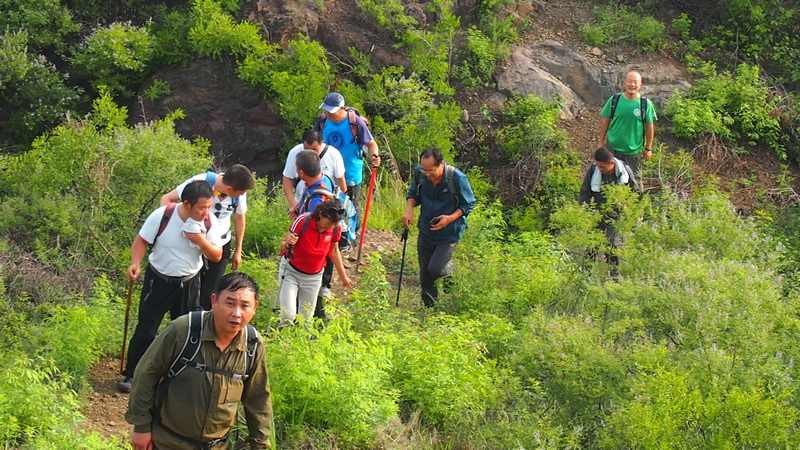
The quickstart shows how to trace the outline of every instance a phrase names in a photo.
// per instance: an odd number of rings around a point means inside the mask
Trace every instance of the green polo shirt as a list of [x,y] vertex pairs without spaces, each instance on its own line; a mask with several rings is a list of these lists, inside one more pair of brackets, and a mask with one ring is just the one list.
[[[607,137],[608,149],[615,153],[627,155],[633,155],[641,153],[644,147],[644,126],[642,122],[640,108],[641,104],[639,95],[633,101],[622,94],[619,99],[615,113],[608,126]],[[644,122],[651,124],[657,120],[655,108],[651,100],[647,98],[647,109]],[[610,117],[611,111],[612,95],[606,102],[599,115],[606,118]]]
[[[165,397],[161,402],[160,413],[160,426],[154,426],[151,411],[155,404],[158,384],[165,378],[170,366],[181,350],[188,332],[188,314],[173,321],[153,342],[142,357],[136,369],[126,417],[137,432],[152,432],[155,443],[172,446],[178,444],[163,428],[193,440],[205,442],[224,437],[235,423],[238,405],[243,404],[247,421],[251,449],[270,449],[272,418],[271,397],[263,341],[258,345],[255,360],[255,369],[251,377],[246,381],[210,371],[201,371],[188,367],[170,381]],[[199,363],[236,373],[244,373],[246,354],[246,342],[241,332],[224,351],[216,346],[213,319],[213,313],[204,314],[200,351],[197,358]]]

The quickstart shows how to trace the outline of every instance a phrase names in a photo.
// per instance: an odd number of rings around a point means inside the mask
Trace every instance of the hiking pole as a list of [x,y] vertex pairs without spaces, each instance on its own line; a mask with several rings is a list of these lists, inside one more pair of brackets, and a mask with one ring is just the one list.
[[359,270],[362,252],[367,226],[367,222],[375,188],[378,168],[373,166],[371,173],[368,191],[364,212],[364,216],[361,227],[359,245],[357,253],[356,267],[356,271]]
[[409,228],[405,227],[401,239],[403,242],[403,247],[401,259],[401,263],[399,277],[397,292],[395,307],[399,307],[399,303],[400,293],[402,284],[404,268],[406,252],[407,245],[409,233]]
[[122,343],[122,347],[120,355],[120,374],[124,374],[124,368],[126,349],[128,330],[130,310],[132,299],[132,295],[134,280],[129,278],[127,293],[127,298],[125,314],[124,325],[124,330]]

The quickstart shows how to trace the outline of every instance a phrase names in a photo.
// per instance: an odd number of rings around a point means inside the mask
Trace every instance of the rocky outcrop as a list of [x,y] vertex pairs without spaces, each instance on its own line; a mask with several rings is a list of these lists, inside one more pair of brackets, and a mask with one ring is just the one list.
[[[558,92],[562,99],[563,115],[566,119],[577,113],[576,108],[582,105],[599,108],[608,97],[619,90],[626,73],[632,69],[639,70],[643,76],[643,94],[649,97],[660,107],[677,90],[689,88],[688,76],[680,66],[673,61],[654,55],[652,60],[642,57],[625,63],[599,64],[591,61],[581,54],[557,41],[548,40],[524,46],[519,46],[514,49],[511,57],[497,74],[498,90],[520,95],[531,93],[550,98],[552,92]],[[551,80],[556,80],[563,88],[543,89],[542,84],[553,84]],[[539,86],[538,91],[531,86]]]
[[261,175],[276,175],[282,170],[283,161],[279,158],[285,125],[272,105],[265,101],[261,93],[242,82],[236,75],[234,67],[230,64],[203,59],[195,61],[184,67],[167,68],[154,75],[154,79],[166,81],[170,87],[170,94],[154,101],[143,100],[143,104],[130,107],[132,119],[155,120],[179,108],[186,112],[186,118],[176,122],[176,132],[188,139],[202,137],[211,141],[211,150],[218,164],[243,163]]
[[519,47],[512,52],[511,57],[506,66],[497,76],[497,86],[499,91],[504,94],[521,95],[533,94],[549,100],[559,100],[562,105],[562,119],[572,119],[581,108],[583,104],[574,91],[544,69],[540,68],[532,57],[530,49]]

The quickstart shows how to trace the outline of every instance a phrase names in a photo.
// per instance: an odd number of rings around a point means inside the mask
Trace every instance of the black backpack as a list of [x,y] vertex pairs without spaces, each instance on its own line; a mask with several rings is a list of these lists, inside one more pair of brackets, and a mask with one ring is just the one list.
[[255,357],[259,342],[259,334],[253,325],[248,325],[243,330],[246,341],[245,371],[241,373],[219,369],[198,363],[196,359],[200,351],[200,337],[202,333],[203,321],[205,311],[191,311],[189,315],[189,325],[187,334],[180,353],[172,363],[162,384],[166,385],[168,381],[180,374],[187,366],[198,370],[221,374],[234,379],[248,380],[255,371]]
[[[646,120],[648,105],[648,100],[645,96],[640,96],[640,118],[642,122],[643,126],[643,146],[644,144],[644,133],[646,133]],[[608,119],[610,123],[614,116],[622,93],[617,93],[612,96],[611,101],[611,107],[610,114]]]

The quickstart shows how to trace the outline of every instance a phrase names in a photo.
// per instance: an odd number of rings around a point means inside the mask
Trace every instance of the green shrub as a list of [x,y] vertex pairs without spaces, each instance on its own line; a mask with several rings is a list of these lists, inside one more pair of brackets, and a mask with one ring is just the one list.
[[328,62],[325,49],[321,44],[306,37],[300,37],[290,41],[286,50],[278,55],[250,53],[239,67],[239,76],[246,81],[274,95],[282,117],[287,123],[287,137],[293,142],[298,140],[318,115],[318,106],[327,93],[333,79],[331,68]]
[[403,2],[399,0],[357,0],[356,2],[359,8],[371,18],[372,18],[379,27],[388,29],[397,34],[417,25],[417,21],[412,17],[406,14]]
[[272,48],[263,40],[256,25],[248,22],[235,23],[233,17],[224,11],[222,5],[214,0],[193,0],[193,7],[194,22],[188,32],[188,39],[193,49],[199,54],[217,59],[228,54],[240,59],[250,55],[263,56],[273,52]]
[[415,76],[405,77],[402,68],[391,66],[373,76],[365,88],[369,94],[365,106],[371,114],[371,129],[382,147],[384,143],[380,138],[385,136],[388,141],[388,148],[403,167],[414,167],[422,150],[432,146],[440,149],[447,160],[452,161],[454,157],[454,147],[455,133],[460,127],[461,110],[455,102],[435,103],[432,92]]
[[[273,404],[279,428],[289,435],[300,433],[308,425],[333,433],[340,444],[347,446],[367,446],[375,437],[378,426],[384,425],[397,414],[397,392],[389,386],[390,355],[387,349],[374,340],[361,337],[349,328],[349,322],[343,318],[332,320],[321,332],[301,326],[283,329],[273,337],[270,347],[270,367]],[[309,332],[314,338],[309,340]]]
[[150,85],[145,89],[144,93],[144,97],[151,101],[155,101],[165,96],[170,95],[171,89],[169,83],[163,80],[158,79],[154,79]]
[[690,35],[692,27],[692,20],[685,12],[680,14],[672,20],[671,25],[672,30],[680,36],[682,40],[687,41],[690,39]]
[[29,359],[13,352],[7,352],[0,362],[0,444],[13,448],[17,448],[40,435],[59,428],[64,424],[74,423],[78,416],[77,412],[78,402],[74,393],[68,389],[56,370],[36,368]]
[[604,415],[604,411],[624,396],[626,372],[624,361],[604,342],[600,328],[584,317],[551,317],[539,312],[530,316],[519,335],[513,365],[523,378],[537,380],[546,391],[549,398],[555,400],[569,418],[576,419],[581,423],[588,424],[595,422]]
[[276,255],[279,248],[280,241],[288,230],[291,222],[288,216],[288,206],[279,184],[270,186],[266,178],[258,178],[255,187],[248,196],[248,210],[246,231],[243,243],[244,252],[260,256]]
[[70,122],[37,139],[29,151],[9,159],[4,163],[7,169],[0,174],[0,179],[10,196],[0,203],[0,208],[7,211],[17,203],[36,204],[36,208],[24,208],[0,220],[0,232],[13,232],[26,249],[35,246],[70,264],[99,268],[123,267],[132,235],[149,213],[157,206],[158,198],[182,180],[209,167],[211,161],[207,148],[202,142],[193,144],[177,136],[173,125],[174,115],[150,125],[129,128],[118,123],[125,113],[117,108],[106,94],[96,104],[104,119],[97,117],[80,122]]
[[651,16],[643,16],[627,6],[619,4],[606,5],[595,9],[595,21],[580,26],[580,32],[584,40],[590,45],[601,47],[622,42],[640,47],[643,51],[657,51],[667,45],[665,26],[659,21]]
[[0,100],[0,107],[4,110],[0,117],[0,147],[15,150],[24,150],[36,136],[63,120],[67,113],[76,109],[80,91],[66,85],[64,76],[42,56],[33,55],[28,52],[28,33],[24,32],[13,33],[3,32],[0,36]]
[[154,46],[152,37],[147,29],[123,23],[113,23],[113,24],[95,29],[74,52],[72,59],[74,66],[89,78],[95,88],[105,84],[115,94],[129,95],[131,86],[138,82],[144,75],[150,63],[153,53]]
[[481,324],[468,322],[449,316],[436,316],[428,319],[419,331],[401,330],[393,339],[393,385],[399,387],[401,400],[409,402],[411,407],[420,411],[424,420],[449,432],[462,432],[488,411],[505,401],[506,392],[497,388],[507,381],[508,374],[496,366],[495,362],[486,358],[482,347],[473,337],[473,329],[480,328]]
[[491,78],[494,73],[495,67],[497,60],[497,56],[492,44],[491,40],[478,29],[471,26],[467,33],[463,59],[462,63],[457,70],[457,74],[462,83],[468,87],[476,87],[485,84]]
[[30,38],[30,44],[34,49],[53,48],[59,51],[63,50],[65,46],[65,37],[79,30],[79,25],[73,21],[70,11],[57,0],[0,0],[0,10],[4,12],[0,17],[0,32],[18,32],[23,31],[27,32]]
[[189,40],[189,32],[194,22],[194,17],[190,12],[179,10],[163,11],[157,16],[157,20],[152,24],[152,33],[154,44],[153,64],[157,66],[186,63],[191,59],[194,50]]
[[765,82],[761,80],[759,67],[741,64],[734,73],[726,72],[718,73],[713,65],[707,64],[698,70],[704,75],[687,93],[674,96],[667,102],[666,113],[673,119],[673,132],[678,136],[688,138],[697,138],[703,135],[716,135],[731,143],[745,143],[751,146],[760,144],[768,147],[781,158],[786,159],[785,137],[782,133],[779,121],[773,114],[777,104],[777,99],[772,98]]
[[70,378],[72,386],[79,387],[85,382],[90,366],[97,362],[102,355],[116,349],[121,337],[117,331],[119,327],[108,329],[120,315],[120,309],[113,304],[121,305],[123,300],[117,297],[109,280],[102,275],[95,282],[92,298],[89,304],[83,305],[54,307],[48,318],[44,320],[39,335],[34,341],[41,355]]
[[560,106],[554,102],[548,102],[536,96],[530,95],[525,97],[517,97],[507,103],[503,112],[503,121],[505,125],[500,128],[497,134],[497,140],[506,156],[513,161],[531,155],[540,158],[548,153],[564,150],[566,143],[566,135],[557,125],[560,113]]

